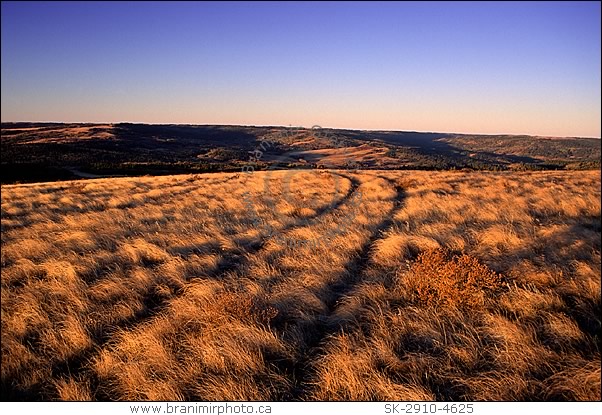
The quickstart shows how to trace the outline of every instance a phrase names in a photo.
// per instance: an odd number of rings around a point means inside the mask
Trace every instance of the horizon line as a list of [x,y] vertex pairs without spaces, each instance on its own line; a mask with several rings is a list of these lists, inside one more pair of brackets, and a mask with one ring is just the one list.
[[225,123],[183,123],[155,122],[121,121],[75,121],[71,122],[65,121],[5,121],[1,120],[0,124],[19,123],[29,123],[33,124],[38,123],[65,124],[95,124],[99,125],[108,124],[132,124],[155,125],[220,126],[243,127],[262,127],[312,129],[316,127],[324,129],[355,131],[378,132],[409,132],[431,134],[447,134],[469,136],[506,136],[527,137],[549,139],[595,139],[602,140],[601,136],[564,136],[542,135],[523,133],[481,133],[459,132],[452,131],[450,132],[418,130],[410,129],[405,130],[401,129],[370,129],[339,127],[333,127],[323,126],[316,124],[309,127],[302,126],[271,124],[247,124]]

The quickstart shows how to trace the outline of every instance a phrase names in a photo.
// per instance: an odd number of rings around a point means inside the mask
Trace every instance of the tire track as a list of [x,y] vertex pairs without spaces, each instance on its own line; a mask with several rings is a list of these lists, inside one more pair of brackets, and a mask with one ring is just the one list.
[[381,176],[377,176],[391,185],[396,191],[392,207],[381,222],[377,224],[367,241],[363,244],[355,256],[345,266],[345,270],[338,281],[331,284],[328,291],[333,294],[325,302],[328,310],[327,314],[322,315],[317,318],[310,341],[301,359],[292,366],[292,374],[295,386],[291,394],[291,400],[303,400],[304,396],[310,391],[311,385],[310,381],[315,373],[313,364],[320,355],[325,341],[331,336],[345,328],[344,324],[334,322],[333,317],[339,304],[362,280],[363,276],[370,265],[371,253],[376,242],[383,238],[384,232],[394,224],[394,216],[402,208],[405,197],[405,190],[391,179]]

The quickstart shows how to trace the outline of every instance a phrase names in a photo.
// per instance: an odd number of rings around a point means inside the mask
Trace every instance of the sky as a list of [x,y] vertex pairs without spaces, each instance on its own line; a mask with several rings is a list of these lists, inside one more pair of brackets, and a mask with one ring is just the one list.
[[599,2],[502,3],[348,3],[270,2],[266,3],[156,2],[1,2],[1,121],[122,122],[310,126],[358,129],[601,137],[601,8]]

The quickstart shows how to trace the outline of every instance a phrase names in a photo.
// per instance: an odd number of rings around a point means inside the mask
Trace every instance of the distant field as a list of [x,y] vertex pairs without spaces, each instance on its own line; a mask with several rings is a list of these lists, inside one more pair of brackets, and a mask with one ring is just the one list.
[[[130,176],[241,171],[242,167],[251,164],[258,170],[281,168],[327,169],[492,170],[499,171],[600,169],[601,140],[591,138],[559,138],[501,135],[494,136],[402,131],[367,131],[318,128],[301,128],[201,125],[98,124],[2,123],[0,178],[1,183],[36,182],[98,176]],[[249,158],[258,149],[261,155],[251,163]]]
[[450,172],[325,170],[319,171],[232,173],[108,179],[2,186],[1,309],[2,399],[105,400],[600,400],[600,314],[600,172]]

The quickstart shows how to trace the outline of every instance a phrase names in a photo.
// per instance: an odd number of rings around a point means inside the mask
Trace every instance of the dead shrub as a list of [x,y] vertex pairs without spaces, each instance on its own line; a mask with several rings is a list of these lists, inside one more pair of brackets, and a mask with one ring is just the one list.
[[502,288],[502,276],[478,261],[475,257],[465,254],[457,255],[446,249],[436,249],[423,252],[411,266],[409,271],[400,281],[408,290],[411,301],[421,305],[436,307],[453,307],[461,309],[477,308],[485,305],[486,298]]
[[277,316],[278,310],[274,307],[266,303],[265,299],[253,296],[249,294],[232,292],[224,292],[213,305],[216,309],[216,315],[227,315],[232,317],[237,320],[252,323],[256,323],[265,325],[269,324],[271,320]]

